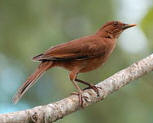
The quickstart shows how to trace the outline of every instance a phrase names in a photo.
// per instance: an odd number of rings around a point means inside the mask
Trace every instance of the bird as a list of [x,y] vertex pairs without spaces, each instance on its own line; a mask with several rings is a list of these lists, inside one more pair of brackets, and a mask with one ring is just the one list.
[[40,62],[40,63],[36,69],[21,86],[13,98],[13,102],[16,104],[21,98],[29,88],[31,88],[42,75],[48,70],[54,67],[61,67],[69,71],[69,78],[73,84],[77,91],[78,92],[72,93],[78,95],[80,107],[81,106],[83,105],[83,90],[78,86],[78,82],[84,84],[88,86],[87,88],[91,88],[97,93],[97,97],[99,95],[98,91],[98,87],[92,84],[82,80],[78,79],[78,74],[88,72],[94,70],[98,68],[105,63],[114,49],[116,45],[116,42],[121,33],[128,28],[136,26],[136,24],[127,24],[120,21],[110,21],[105,24],[95,33],[91,35],[82,37],[65,43],[59,44],[55,46],[50,48],[43,53],[40,54],[34,57],[33,58],[32,60]]

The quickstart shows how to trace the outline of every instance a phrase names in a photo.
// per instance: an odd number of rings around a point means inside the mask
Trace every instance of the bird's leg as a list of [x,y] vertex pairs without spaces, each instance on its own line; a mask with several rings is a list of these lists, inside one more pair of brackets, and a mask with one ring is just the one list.
[[82,96],[83,90],[80,89],[82,88],[80,88],[75,80],[75,79],[77,75],[77,73],[73,71],[69,74],[70,79],[74,85],[78,92],[74,92],[70,94],[73,94],[78,95],[79,99],[80,106],[83,107],[83,98],[85,98],[85,99],[88,97]]
[[77,95],[78,95],[79,99],[79,103],[82,108],[83,106],[83,98],[82,94],[83,92],[76,82],[74,81],[72,81],[72,82],[77,90],[79,92],[73,92],[70,94]]
[[97,93],[97,96],[99,96],[99,93],[98,88],[99,88],[101,87],[97,87],[94,85],[84,81],[76,78],[75,81],[76,81],[89,86],[90,87],[88,87],[83,90],[91,88],[92,89]]

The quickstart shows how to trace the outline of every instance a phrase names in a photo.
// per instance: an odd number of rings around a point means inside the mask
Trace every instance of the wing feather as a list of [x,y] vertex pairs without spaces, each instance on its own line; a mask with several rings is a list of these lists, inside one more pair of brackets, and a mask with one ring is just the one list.
[[107,46],[105,42],[100,41],[98,41],[102,39],[101,38],[93,37],[84,37],[79,39],[73,40],[69,42],[58,45],[52,48],[51,48],[44,53],[34,57],[33,60],[41,61],[46,60],[70,60],[77,59],[81,60],[82,59],[86,59],[99,56],[104,54],[105,52],[106,46]]

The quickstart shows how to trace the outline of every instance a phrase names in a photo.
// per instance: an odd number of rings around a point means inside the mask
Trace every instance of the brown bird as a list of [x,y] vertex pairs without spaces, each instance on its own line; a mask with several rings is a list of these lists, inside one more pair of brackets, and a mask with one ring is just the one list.
[[89,86],[88,88],[91,88],[95,90],[98,95],[98,91],[97,87],[91,84],[81,80],[76,77],[80,73],[91,71],[97,68],[104,63],[108,58],[114,49],[116,44],[116,40],[123,31],[128,28],[135,26],[135,24],[125,24],[121,22],[117,21],[111,21],[102,26],[95,34],[77,39],[71,41],[66,43],[60,44],[54,47],[49,49],[45,52],[41,54],[34,57],[33,58],[34,61],[40,61],[40,63],[38,67],[35,72],[31,75],[29,77],[23,84],[19,89],[16,95],[14,97],[12,102],[17,103],[23,95],[36,81],[44,72],[51,68],[58,66],[58,67],[62,67],[70,71],[69,76],[70,79],[74,85],[78,92],[76,93],[79,97],[80,104],[82,107],[83,102],[83,98],[82,94],[83,90],[78,86],[77,82],[79,82]]

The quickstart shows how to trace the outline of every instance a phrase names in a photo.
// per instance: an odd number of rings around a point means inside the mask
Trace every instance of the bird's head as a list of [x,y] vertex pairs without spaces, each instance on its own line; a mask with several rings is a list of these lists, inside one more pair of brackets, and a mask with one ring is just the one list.
[[110,22],[109,22],[103,25],[97,33],[98,34],[103,37],[110,38],[118,38],[121,33],[122,32],[126,29],[130,28],[131,27],[136,26],[136,24],[126,24],[119,21],[112,21]]

